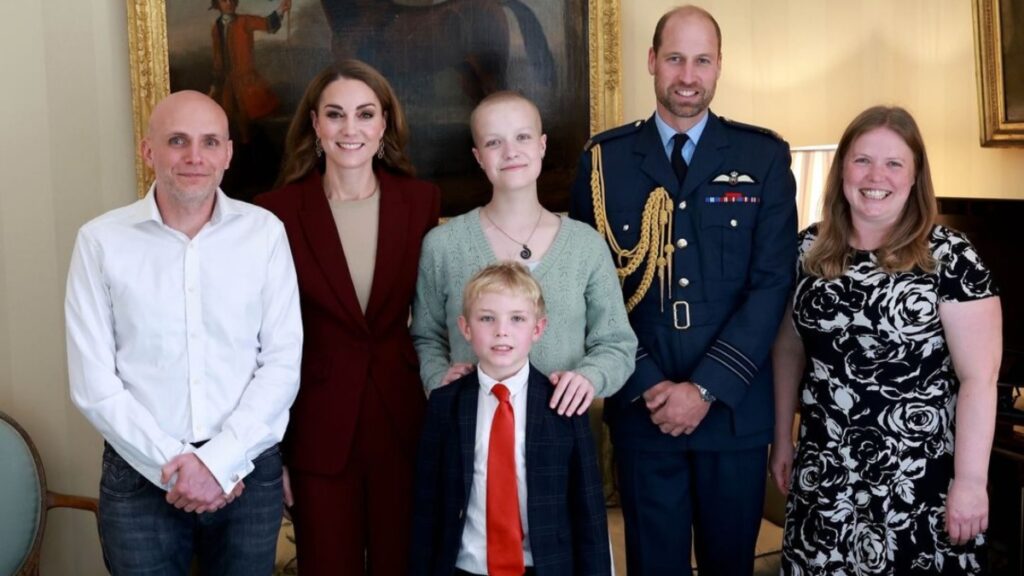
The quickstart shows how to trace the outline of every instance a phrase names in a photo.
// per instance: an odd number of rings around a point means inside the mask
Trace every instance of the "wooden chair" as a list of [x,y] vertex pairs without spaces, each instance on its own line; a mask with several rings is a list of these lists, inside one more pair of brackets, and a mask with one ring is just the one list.
[[0,574],[12,574],[16,576],[38,576],[41,548],[48,510],[57,507],[73,508],[91,511],[95,515],[98,511],[98,501],[94,498],[67,495],[49,491],[47,487],[44,467],[34,444],[26,431],[4,412],[0,411],[0,487],[0,546]]

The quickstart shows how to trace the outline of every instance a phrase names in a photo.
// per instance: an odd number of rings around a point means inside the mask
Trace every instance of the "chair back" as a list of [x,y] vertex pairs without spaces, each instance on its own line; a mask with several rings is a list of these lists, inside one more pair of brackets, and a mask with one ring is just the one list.
[[46,498],[45,475],[35,448],[25,431],[5,413],[0,412],[0,488],[0,574],[15,574],[38,554],[45,526]]

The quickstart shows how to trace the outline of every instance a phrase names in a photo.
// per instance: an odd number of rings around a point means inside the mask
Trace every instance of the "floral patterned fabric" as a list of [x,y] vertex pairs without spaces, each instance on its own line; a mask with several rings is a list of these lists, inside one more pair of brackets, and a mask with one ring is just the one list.
[[[938,267],[934,273],[915,272],[888,274],[879,268],[872,252],[857,252],[845,276],[827,281],[798,270],[793,319],[804,344],[808,363],[800,390],[801,426],[787,511],[783,555],[783,573],[843,575],[971,574],[981,572],[983,535],[964,546],[952,546],[945,531],[945,500],[953,470],[955,408],[959,385],[946,344],[938,312],[940,302],[976,300],[996,294],[990,275],[966,237],[956,231],[935,225],[930,246]],[[814,225],[800,235],[800,263],[816,237],[817,229]]]

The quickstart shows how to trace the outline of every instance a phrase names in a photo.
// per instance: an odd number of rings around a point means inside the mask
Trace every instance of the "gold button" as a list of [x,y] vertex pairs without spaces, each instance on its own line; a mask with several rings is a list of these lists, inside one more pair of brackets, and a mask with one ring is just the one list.
[[686,201],[684,200],[679,202],[678,206],[680,210],[685,210],[687,205]]
[[623,231],[628,231],[630,227],[628,224],[626,224],[622,226]]
[[688,246],[688,242],[685,238],[681,238],[677,240],[676,245],[679,249],[684,249]]
[[678,284],[680,287],[684,288],[688,286],[690,282],[687,278],[683,277],[679,279]]
[[735,228],[736,226],[737,228],[738,223],[736,219],[731,219],[730,222],[730,226]]

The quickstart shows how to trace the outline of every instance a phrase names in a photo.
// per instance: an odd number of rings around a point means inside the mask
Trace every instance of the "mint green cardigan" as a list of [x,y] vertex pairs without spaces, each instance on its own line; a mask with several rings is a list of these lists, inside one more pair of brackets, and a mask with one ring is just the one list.
[[[637,340],[629,323],[614,265],[604,240],[586,224],[562,216],[561,226],[551,246],[532,272],[543,290],[548,316],[547,330],[531,350],[530,362],[545,374],[561,370],[577,371],[591,381],[599,397],[609,397],[621,388],[634,369]],[[452,362],[477,362],[474,354],[458,329],[457,318],[462,312],[462,289],[473,273],[497,260],[480,226],[479,209],[474,209],[432,230],[425,238],[420,261],[411,329],[414,344],[420,360],[420,373],[427,392],[438,387]]]

